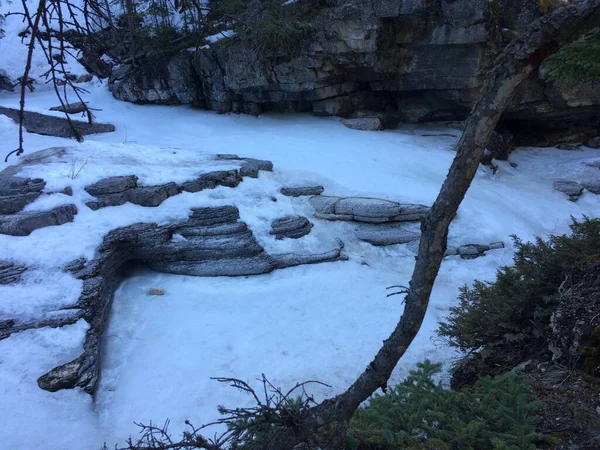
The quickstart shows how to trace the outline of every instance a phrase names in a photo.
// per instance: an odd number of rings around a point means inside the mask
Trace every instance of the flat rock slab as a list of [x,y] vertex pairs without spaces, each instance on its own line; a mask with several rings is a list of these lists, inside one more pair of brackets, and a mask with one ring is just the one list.
[[9,284],[17,282],[21,279],[21,274],[27,270],[26,266],[14,263],[10,261],[0,260],[0,284]]
[[77,213],[77,209],[75,205],[63,205],[48,211],[30,212],[24,213],[22,212],[11,215],[6,215],[0,216],[0,233],[15,236],[26,236],[37,229],[49,226],[61,225],[72,221]]
[[297,239],[309,234],[313,225],[306,217],[300,216],[286,216],[274,220],[271,225],[271,229],[270,234],[275,236],[278,239],[290,238]]
[[355,130],[366,131],[376,131],[383,130],[383,125],[382,121],[378,118],[351,118],[342,120],[342,123],[347,127]]
[[82,102],[77,102],[77,103],[61,105],[56,106],[50,108],[50,111],[56,111],[65,113],[70,114],[74,114],[81,113],[87,111],[87,105]]
[[[24,127],[28,132],[43,135],[68,138],[77,137],[66,118],[56,117],[29,111],[24,111]],[[106,133],[115,131],[114,125],[108,124],[94,123],[90,124],[86,122],[72,120],[71,122],[75,127],[80,135],[85,135],[101,133]],[[0,113],[7,116],[17,123],[19,123],[19,109],[0,107]]]
[[327,220],[343,220],[373,223],[402,222],[405,221],[418,221],[423,219],[429,212],[430,208],[424,205],[404,204],[382,199],[358,197],[348,197],[348,198],[325,196],[312,196],[309,200],[316,212],[315,217]]
[[468,244],[462,245],[458,247],[448,247],[444,256],[450,256],[459,255],[463,259],[474,259],[479,257],[484,256],[487,251],[495,249],[501,249],[505,247],[503,242],[495,242],[488,245],[474,244]]
[[570,201],[577,201],[583,192],[583,187],[580,183],[573,181],[567,181],[562,180],[556,181],[553,184],[554,189],[568,196]]
[[410,242],[420,240],[420,233],[409,231],[402,225],[394,223],[386,223],[381,225],[369,224],[361,224],[357,225],[356,231],[358,239],[369,243],[375,246],[383,246],[399,244],[404,244]]
[[282,195],[291,197],[310,196],[316,196],[322,194],[324,190],[324,187],[319,185],[312,185],[308,186],[288,187],[283,187],[280,191]]

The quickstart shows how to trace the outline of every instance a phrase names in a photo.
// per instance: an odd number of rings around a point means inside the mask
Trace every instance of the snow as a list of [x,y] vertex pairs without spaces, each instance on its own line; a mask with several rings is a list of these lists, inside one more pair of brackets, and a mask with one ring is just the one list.
[[[18,14],[23,12],[22,1],[1,1],[0,6],[0,15],[6,15],[0,27],[5,30],[5,36],[0,38],[0,67],[10,79],[16,80],[23,75],[30,37],[22,39],[17,35],[27,29],[23,16]],[[49,68],[44,52],[36,42],[29,78],[35,79],[34,85],[36,90],[52,90],[52,85],[43,77]],[[65,58],[65,66],[70,73],[77,77],[88,73],[76,59],[76,54],[66,53]],[[34,0],[26,0],[28,7],[33,14],[39,3]],[[53,46],[57,48],[58,41],[53,40]],[[63,13],[68,18],[66,9]]]
[[205,38],[208,42],[213,43],[215,43],[223,39],[231,37],[236,33],[232,30],[224,30],[212,35],[208,36]]
[[[91,93],[85,98],[96,111],[98,121],[116,124],[116,133],[89,136],[81,146],[69,140],[25,134],[26,156],[51,147],[66,148],[64,154],[37,165],[24,166],[21,174],[46,178],[48,193],[72,186],[73,198],[61,194],[43,195],[27,209],[36,210],[74,202],[80,211],[72,223],[37,230],[27,237],[0,236],[0,257],[30,264],[21,284],[0,287],[0,319],[15,318],[22,321],[58,314],[77,300],[82,284],[56,268],[80,256],[91,258],[105,233],[116,227],[144,221],[166,222],[187,217],[190,208],[205,205],[236,204],[246,222],[269,252],[328,250],[338,237],[345,241],[349,261],[292,268],[250,278],[195,278],[140,271],[125,281],[116,294],[104,348],[103,372],[95,402],[80,390],[48,393],[38,388],[35,378],[79,355],[86,327],[84,322],[56,330],[47,328],[22,332],[0,342],[0,441],[3,448],[99,448],[105,440],[110,446],[136,432],[133,420],[160,423],[170,417],[175,432],[186,418],[198,425],[216,419],[216,405],[238,406],[248,401],[241,393],[210,380],[210,376],[235,376],[252,382],[263,373],[282,388],[307,379],[319,379],[332,387],[313,389],[318,399],[340,392],[362,371],[397,322],[402,310],[401,296],[386,297],[388,286],[408,283],[414,262],[414,252],[406,244],[379,249],[351,239],[349,223],[330,223],[316,220],[312,233],[299,240],[276,241],[267,233],[271,219],[287,214],[313,215],[305,199],[284,197],[278,193],[282,185],[323,184],[326,195],[378,197],[412,203],[432,204],[453,158],[458,132],[439,126],[409,126],[386,132],[364,132],[347,129],[335,118],[269,114],[258,117],[216,114],[187,107],[138,106],[117,101],[96,81],[84,85]],[[568,231],[570,216],[599,215],[600,197],[586,191],[576,204],[551,188],[556,179],[586,180],[598,170],[584,163],[600,159],[598,150],[568,151],[522,148],[510,156],[517,168],[501,161],[496,176],[481,168],[450,230],[450,245],[504,241],[508,248],[488,252],[485,257],[468,262],[455,257],[445,258],[422,330],[392,377],[398,382],[415,363],[427,358],[449,364],[455,355],[435,337],[437,324],[456,301],[459,286],[475,279],[493,279],[497,267],[512,262],[511,234],[526,238]],[[106,176],[136,174],[144,184],[190,180],[204,171],[232,167],[232,162],[211,160],[217,152],[272,160],[276,170],[245,181],[235,189],[223,188],[172,197],[155,209],[128,204],[91,212],[84,204],[91,199],[83,187]],[[0,115],[0,155],[15,149],[17,127],[12,121]],[[40,91],[29,95],[28,109],[44,112],[57,103],[52,92]],[[15,93],[0,93],[0,105],[16,107],[19,100]],[[151,286],[165,289],[165,296],[148,296]]]

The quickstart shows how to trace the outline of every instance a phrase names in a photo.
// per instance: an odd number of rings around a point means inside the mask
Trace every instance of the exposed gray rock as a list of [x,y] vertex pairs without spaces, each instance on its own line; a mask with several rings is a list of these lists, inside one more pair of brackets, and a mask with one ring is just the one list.
[[308,199],[310,203],[317,213],[322,214],[335,214],[335,206],[337,202],[341,199],[341,197],[325,196],[318,195],[320,196],[313,196]]
[[195,76],[191,62],[192,58],[191,52],[185,51],[170,60],[161,57],[159,61],[150,61],[141,68],[132,71],[125,67],[123,71],[115,72],[111,78],[113,85],[112,93],[117,99],[136,103],[154,103],[171,105],[176,104],[190,104],[203,105],[201,82]]
[[587,141],[586,141],[585,145],[590,148],[596,149],[600,149],[600,136],[595,136],[597,137],[592,138]]
[[246,177],[257,178],[259,171],[267,171],[271,172],[273,169],[273,165],[271,161],[254,159],[255,158],[242,158],[237,155],[233,154],[217,154],[216,157],[217,160],[230,161],[237,161],[241,162],[241,166],[239,172],[242,177]]
[[287,196],[293,197],[308,196],[316,196],[321,194],[324,190],[323,186],[315,185],[313,186],[309,186],[287,187],[283,187],[280,191],[282,195]]
[[242,179],[238,170],[230,170],[228,171],[217,171],[206,173],[201,175],[195,180],[185,182],[180,186],[184,191],[191,192],[198,192],[205,189],[213,189],[218,186],[236,187]]
[[488,245],[474,244],[468,244],[462,245],[458,247],[448,247],[446,251],[444,256],[448,256],[459,255],[463,259],[474,259],[484,255],[488,251],[494,249],[500,249],[505,247],[503,242],[496,242]]
[[586,182],[583,183],[583,187],[587,190],[595,194],[596,194],[600,195],[600,179],[590,181]]
[[40,195],[46,184],[42,179],[33,179],[18,177],[5,170],[0,173],[0,215],[12,214],[20,211],[28,204],[37,199]]
[[106,178],[86,187],[84,190],[93,196],[100,196],[110,194],[120,193],[130,189],[136,188],[137,186],[138,177],[133,175],[127,176],[118,176]]
[[554,182],[553,185],[554,189],[568,196],[570,201],[577,201],[583,192],[583,187],[579,182],[571,181],[560,180]]
[[272,255],[272,262],[274,267],[278,269],[302,265],[319,263],[324,262],[345,261],[349,258],[342,252],[344,248],[344,243],[338,239],[338,248],[336,248],[326,252],[317,254],[303,254],[289,253]]
[[379,118],[350,118],[342,120],[342,123],[347,127],[355,130],[366,131],[376,131],[383,130],[383,124]]
[[[29,111],[24,111],[24,127],[28,132],[43,135],[68,138],[76,136],[74,132],[66,118],[51,116]],[[81,136],[92,134],[112,132],[116,130],[113,124],[90,123],[79,121],[71,121]],[[19,109],[0,107],[0,114],[5,115],[17,123],[19,122]]]
[[21,278],[21,274],[27,270],[27,266],[16,264],[10,261],[0,260],[0,284],[8,284],[18,282]]
[[75,205],[63,205],[47,211],[26,212],[22,212],[11,215],[0,216],[0,233],[15,236],[26,236],[37,229],[50,226],[61,225],[68,222],[71,222],[77,213],[77,209]]
[[382,199],[355,197],[350,197],[346,198],[325,196],[313,196],[308,199],[316,212],[315,217],[327,220],[349,220],[361,222],[374,223],[413,221],[418,221],[423,219],[429,212],[430,208],[424,205],[404,204]]
[[369,243],[375,246],[383,246],[407,243],[413,241],[418,241],[420,238],[420,234],[415,232],[409,231],[402,225],[394,223],[387,223],[379,225],[363,224],[357,225],[357,235],[358,239]]
[[160,205],[163,201],[172,196],[177,195],[183,191],[192,192],[197,192],[207,189],[213,189],[218,186],[235,187],[246,177],[256,178],[261,170],[273,171],[273,164],[269,161],[248,158],[240,158],[234,155],[229,160],[240,160],[240,169],[216,171],[202,174],[196,179],[185,182],[180,185],[173,182],[154,186],[138,186],[138,179],[135,175],[110,177],[105,179],[84,188],[88,193],[98,198],[85,204],[93,210],[109,206],[118,206],[128,202],[147,207],[155,207]]
[[26,193],[26,194],[10,196],[0,196],[0,214],[11,214],[16,213],[22,210],[25,206],[34,201],[39,197],[41,193]]
[[87,110],[87,105],[82,102],[77,102],[77,103],[61,105],[55,106],[50,108],[51,111],[57,111],[69,114],[74,114],[81,113]]
[[271,229],[270,234],[275,236],[278,239],[290,238],[297,239],[306,235],[311,231],[313,225],[306,217],[300,216],[286,216],[274,220],[271,225]]
[[55,392],[62,389],[73,387],[77,381],[80,369],[82,364],[81,356],[76,359],[63,365],[56,367],[44,375],[38,378],[37,383],[40,388],[50,392]]
[[349,198],[341,198],[335,205],[335,214],[358,216],[372,218],[386,218],[400,215],[402,211],[402,208],[400,204],[392,201],[370,198],[362,198],[353,197]]
[[176,183],[171,182],[163,185],[138,187],[129,191],[128,200],[132,203],[142,206],[149,207],[155,207],[160,205],[163,201],[172,196],[179,194],[181,191],[179,187]]
[[0,70],[0,91],[3,90],[13,91],[14,89],[14,85],[13,83],[8,76],[3,70]]
[[[523,28],[542,14],[536,1],[496,0],[492,9],[488,0],[404,0],[377,0],[369,3],[362,0],[297,2],[303,22],[310,32],[293,53],[276,51],[264,53],[245,40],[210,43],[195,51],[186,50],[169,58],[144,55],[112,77],[113,93],[117,98],[139,103],[190,103],[220,112],[239,112],[258,114],[264,111],[311,111],[316,114],[349,117],[366,110],[376,114],[371,116],[386,122],[379,114],[389,114],[402,121],[464,120],[472,108],[496,56]],[[515,145],[540,145],[582,141],[598,135],[600,94],[597,84],[568,90],[549,82],[537,73],[522,84],[502,119],[503,126],[515,135]]]
[[558,145],[557,144],[557,148],[563,150],[571,151],[575,151],[580,150],[580,146],[581,147],[579,144],[563,143]]

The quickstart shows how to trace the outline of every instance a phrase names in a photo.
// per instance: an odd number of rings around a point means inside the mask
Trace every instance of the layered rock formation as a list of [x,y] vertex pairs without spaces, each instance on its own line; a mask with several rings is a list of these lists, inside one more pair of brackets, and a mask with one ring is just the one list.
[[[55,368],[39,379],[38,383],[41,388],[51,391],[68,388],[80,387],[93,394],[99,376],[101,337],[106,327],[114,293],[127,267],[134,265],[144,265],[160,272],[198,276],[244,276],[262,274],[286,267],[347,259],[342,251],[345,244],[338,240],[334,247],[322,252],[308,253],[268,253],[257,240],[252,230],[242,221],[235,205],[193,208],[187,219],[161,225],[154,223],[137,223],[112,230],[106,234],[91,260],[78,259],[62,267],[55,267],[56,271],[69,273],[82,282],[82,289],[77,302],[35,317],[9,317],[0,319],[0,339],[31,328],[66,326],[83,319],[90,325],[83,346],[85,352],[74,360]],[[97,199],[86,204],[92,211],[107,206],[119,206],[129,201],[144,207],[157,207],[168,197],[186,191],[195,192],[220,186],[235,187],[246,177],[257,177],[260,170],[273,170],[272,162],[229,155],[217,155],[214,159],[230,161],[239,168],[204,173],[186,182],[152,186],[139,186],[137,176],[116,176],[103,179],[86,187],[85,191]],[[0,174],[0,233],[20,236],[13,239],[23,239],[35,229],[53,225],[60,225],[72,220],[77,211],[74,205],[62,205],[48,211],[23,212],[23,208],[44,194],[45,180],[17,177],[19,166],[10,166]],[[299,238],[310,232],[312,225],[305,217],[289,216],[274,222],[273,229],[276,238]],[[23,272],[29,269],[26,265],[8,260],[0,260],[0,284],[19,283]]]
[[[135,67],[122,66],[111,78],[113,96],[129,102],[174,104],[189,103],[222,112],[230,111],[257,114],[267,110],[294,111],[311,111],[315,114],[349,116],[368,110],[393,115],[394,119],[413,122],[433,120],[463,120],[477,97],[491,63],[502,47],[523,28],[541,15],[538,1],[489,0],[363,0],[310,2],[298,0],[310,13],[298,18],[311,32],[292,57],[286,52],[261,54],[242,39],[232,39],[208,44],[196,50],[186,50],[170,58],[150,59]],[[584,86],[576,90],[564,91],[536,74],[516,93],[513,106],[505,113],[503,127],[516,134],[516,145],[579,141],[599,134],[600,90],[597,86]]]

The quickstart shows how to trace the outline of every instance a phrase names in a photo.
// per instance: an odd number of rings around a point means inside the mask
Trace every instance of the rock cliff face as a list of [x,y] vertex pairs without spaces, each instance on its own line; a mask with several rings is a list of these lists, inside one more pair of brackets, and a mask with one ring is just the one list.
[[[111,78],[114,97],[119,99],[139,103],[192,104],[221,112],[238,112],[256,114],[269,110],[286,111],[311,111],[316,114],[347,116],[366,110],[394,114],[398,120],[413,122],[436,120],[459,120],[466,117],[485,80],[487,69],[500,50],[522,28],[541,15],[537,0],[359,0],[319,0],[309,18],[303,19],[312,30],[293,57],[285,53],[261,55],[242,41],[216,42],[195,50],[186,50],[170,58],[150,59],[137,68],[123,67]],[[515,96],[514,104],[506,114],[506,125],[518,132],[527,129],[532,141],[538,141],[549,127],[557,129],[551,139],[561,141],[597,134],[600,105],[600,88],[584,87],[577,91],[565,92],[536,74]]]

